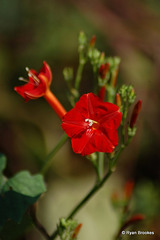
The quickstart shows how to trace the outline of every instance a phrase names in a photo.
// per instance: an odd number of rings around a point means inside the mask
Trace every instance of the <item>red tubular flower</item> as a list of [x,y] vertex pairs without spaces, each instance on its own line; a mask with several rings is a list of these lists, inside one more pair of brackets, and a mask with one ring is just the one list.
[[111,103],[104,102],[98,97],[92,93],[87,93],[89,94],[84,94],[76,104],[74,108],[67,113],[63,118],[62,128],[71,139],[73,151],[82,155],[88,155],[94,152],[107,152],[109,153],[113,151],[116,145],[118,145],[118,136],[117,129],[121,122],[122,114],[117,106]]
[[45,61],[43,62],[43,66],[38,74],[35,70],[26,68],[26,69],[28,72],[29,81],[25,85],[16,87],[13,89],[18,93],[24,98],[26,102],[30,100],[31,99],[36,99],[45,95],[51,83],[52,79],[52,74],[49,66]]
[[130,124],[130,128],[133,128],[136,123],[137,118],[141,109],[142,102],[143,101],[139,100],[134,107],[131,118]]
[[[15,87],[14,90],[22,96],[25,100],[25,102],[27,102],[31,99],[35,99],[39,98],[43,96],[51,106],[60,118],[62,118],[66,113],[65,109],[63,107],[58,100],[53,94],[50,90],[50,86],[52,79],[52,73],[48,64],[44,61],[43,64],[43,66],[38,74],[35,70],[26,68],[26,69],[28,72],[29,81],[26,84],[22,86]],[[26,79],[20,78],[20,79],[24,80]]]

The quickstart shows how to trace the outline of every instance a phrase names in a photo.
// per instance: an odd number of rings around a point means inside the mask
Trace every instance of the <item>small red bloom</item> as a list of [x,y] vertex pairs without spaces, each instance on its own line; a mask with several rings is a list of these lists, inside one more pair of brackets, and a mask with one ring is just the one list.
[[[50,86],[52,79],[52,73],[48,64],[44,61],[43,64],[43,66],[38,74],[34,69],[29,70],[28,68],[27,68],[29,80],[26,85],[15,87],[14,90],[22,96],[25,100],[25,102],[27,102],[31,99],[35,99],[39,98],[43,96],[50,105],[61,119],[66,113],[66,111],[64,108],[55,96],[50,90]],[[24,80],[27,81],[26,79],[20,78],[20,80]]]
[[121,122],[122,114],[117,106],[111,103],[104,102],[98,97],[92,93],[87,93],[89,94],[84,94],[76,104],[74,108],[67,113],[62,119],[63,123],[62,124],[62,128],[71,139],[73,151],[82,155],[88,155],[94,152],[112,152],[118,143],[118,136],[117,129]]
[[26,102],[30,100],[31,99],[36,99],[40,97],[44,96],[50,85],[52,80],[52,74],[49,66],[44,60],[43,65],[43,66],[38,74],[35,70],[31,69],[30,70],[27,68],[29,80],[28,83],[22,86],[15,87],[14,90],[18,93],[24,98]]

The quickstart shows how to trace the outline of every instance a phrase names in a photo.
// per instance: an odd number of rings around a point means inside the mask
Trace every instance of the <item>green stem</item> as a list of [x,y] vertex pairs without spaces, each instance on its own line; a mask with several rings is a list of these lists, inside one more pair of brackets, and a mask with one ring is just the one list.
[[75,82],[75,89],[78,90],[79,90],[80,82],[82,77],[83,67],[84,69],[85,62],[82,58],[82,61],[80,56],[80,58],[79,65],[77,71]]
[[45,163],[41,170],[41,172],[44,176],[45,174],[50,167],[52,163],[53,158],[58,151],[64,144],[68,138],[69,137],[65,134],[63,134],[63,135],[57,144],[49,154],[46,159]]
[[127,115],[128,110],[128,106],[125,102],[124,107],[124,109],[122,119],[122,143],[125,144],[125,122]]
[[97,93],[98,89],[97,80],[98,82],[97,75],[97,66],[95,65],[93,65],[93,73],[94,87],[93,91],[96,95]]
[[[78,209],[82,209],[80,208],[85,205],[88,200],[99,190],[110,176],[112,174],[112,170],[110,168],[107,173],[99,183],[95,185],[94,186],[90,191],[79,203],[71,212],[68,216],[67,219],[73,218],[73,216],[80,210]],[[58,228],[51,236],[49,239],[49,240],[53,240],[57,237],[58,233]]]
[[97,166],[98,180],[100,181],[102,179],[104,171],[104,153],[102,152],[100,152],[98,153]]
[[119,158],[121,154],[125,147],[125,145],[123,144],[121,144],[120,148],[114,159],[112,161],[111,166],[113,169],[116,165],[117,163],[117,161]]

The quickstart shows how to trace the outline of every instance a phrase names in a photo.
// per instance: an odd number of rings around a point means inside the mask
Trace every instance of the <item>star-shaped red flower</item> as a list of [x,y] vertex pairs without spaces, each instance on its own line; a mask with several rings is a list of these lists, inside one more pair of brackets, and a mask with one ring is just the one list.
[[90,154],[94,152],[107,152],[109,153],[113,151],[116,145],[118,145],[118,136],[117,129],[121,123],[122,114],[117,106],[111,103],[104,102],[98,97],[92,93],[87,93],[89,94],[84,94],[76,104],[74,108],[64,115],[63,119],[62,128],[71,139],[73,151],[82,155],[86,155]]
[[52,74],[49,66],[44,60],[43,65],[43,66],[38,74],[34,69],[27,69],[28,73],[29,80],[26,85],[15,87],[14,90],[18,93],[24,98],[26,102],[30,100],[31,99],[36,99],[45,95],[51,83],[52,79]]

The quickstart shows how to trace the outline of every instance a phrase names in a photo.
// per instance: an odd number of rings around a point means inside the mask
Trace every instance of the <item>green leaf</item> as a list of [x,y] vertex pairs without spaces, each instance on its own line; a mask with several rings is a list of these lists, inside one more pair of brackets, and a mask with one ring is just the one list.
[[18,193],[20,193],[26,196],[35,197],[39,195],[44,192],[45,192],[46,189],[44,184],[42,175],[38,174],[32,177],[28,171],[21,171],[13,177],[7,181],[3,188],[4,193],[5,192],[11,189],[12,190]]
[[[36,202],[42,193],[46,191],[46,188],[43,179],[42,175],[38,174],[33,176],[27,171],[21,171],[11,178],[10,179],[6,179],[3,175],[0,177],[5,179],[4,185],[0,185],[1,189],[0,200],[0,229],[2,229],[3,225],[9,220],[16,221],[14,222],[20,223],[22,218],[28,207]],[[6,160],[4,156],[0,158],[1,159],[2,159],[1,165],[0,167],[1,171],[5,168],[5,164]]]
[[6,159],[5,154],[4,156],[1,152],[0,155],[0,173],[1,175],[6,166]]
[[6,166],[6,159],[5,155],[4,155],[0,153],[0,193],[2,189],[4,184],[5,184],[6,180],[6,179],[3,175],[2,173]]

